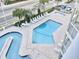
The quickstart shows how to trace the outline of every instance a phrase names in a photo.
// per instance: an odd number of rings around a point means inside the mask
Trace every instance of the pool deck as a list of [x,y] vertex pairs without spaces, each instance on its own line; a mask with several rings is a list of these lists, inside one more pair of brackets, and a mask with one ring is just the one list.
[[[57,44],[60,42],[61,42],[62,39],[63,41],[65,33],[67,29],[69,22],[70,22],[71,14],[65,14],[65,15],[58,13],[53,12],[51,13],[50,14],[45,16],[39,19],[41,20],[37,22],[33,24],[32,24],[29,26],[17,27],[13,26],[0,32],[0,36],[1,36],[9,32],[18,32],[22,34],[22,40],[19,52],[18,52],[20,56],[30,55],[32,59],[58,59],[57,55],[58,57],[58,55],[55,51],[54,47],[55,48],[57,48]],[[50,44],[46,45],[48,44],[42,44],[44,45],[40,44],[33,44],[32,41],[32,33],[33,29],[40,25],[41,24],[47,21],[48,20],[50,19],[57,22],[63,24],[59,27],[61,28],[58,28],[56,32],[54,34],[54,38],[56,43],[54,44]]]

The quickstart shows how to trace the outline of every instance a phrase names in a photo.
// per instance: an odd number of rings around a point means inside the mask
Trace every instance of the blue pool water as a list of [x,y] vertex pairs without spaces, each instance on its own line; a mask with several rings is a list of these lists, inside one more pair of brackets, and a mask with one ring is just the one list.
[[61,24],[51,20],[49,20],[44,23],[40,25],[36,28],[33,30],[33,36],[32,34],[33,40],[32,38],[32,43],[41,44],[50,44],[55,43],[54,39],[53,38],[53,34],[58,28]]
[[19,56],[18,52],[19,54],[20,43],[21,45],[22,35],[20,33],[16,32],[10,32],[12,33],[8,33],[0,37],[0,50],[1,50],[4,44],[8,37],[12,36],[13,37],[13,41],[6,56],[7,58],[8,59],[30,59],[28,56],[24,57]]

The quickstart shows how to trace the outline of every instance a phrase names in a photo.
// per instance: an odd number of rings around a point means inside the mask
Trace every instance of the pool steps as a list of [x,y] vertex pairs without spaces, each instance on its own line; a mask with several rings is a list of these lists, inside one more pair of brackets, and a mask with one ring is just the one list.
[[12,37],[9,37],[6,41],[0,53],[0,59],[6,59],[6,55],[8,51],[13,40]]

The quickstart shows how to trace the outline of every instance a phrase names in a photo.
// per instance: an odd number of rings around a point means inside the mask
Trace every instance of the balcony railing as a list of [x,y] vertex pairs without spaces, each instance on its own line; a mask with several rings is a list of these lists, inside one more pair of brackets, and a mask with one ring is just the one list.
[[78,32],[75,26],[71,23],[69,25],[68,31],[69,33],[73,40],[75,38]]

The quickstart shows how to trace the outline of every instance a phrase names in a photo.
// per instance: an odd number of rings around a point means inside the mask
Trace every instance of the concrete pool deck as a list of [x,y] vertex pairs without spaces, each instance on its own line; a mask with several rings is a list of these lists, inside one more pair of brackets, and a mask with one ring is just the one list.
[[[63,41],[65,33],[67,29],[69,22],[70,22],[71,14],[65,14],[65,16],[58,13],[53,12],[51,13],[48,15],[47,15],[41,19],[40,18],[40,22],[39,20],[38,22],[31,25],[27,27],[28,26],[21,27],[17,27],[13,26],[0,32],[0,36],[1,36],[9,32],[18,32],[22,34],[22,40],[19,52],[18,51],[19,55],[23,56],[28,55],[30,55],[32,59],[34,58],[35,59],[36,58],[37,59],[38,56],[38,59],[41,57],[41,59],[58,59],[57,55],[58,56],[59,55],[55,52],[54,47],[55,49],[57,45],[60,41],[61,42],[62,39]],[[61,28],[58,28],[56,32],[54,34],[54,38],[56,43],[54,44],[50,44],[46,45],[48,44],[42,44],[44,45],[40,44],[33,44],[32,41],[32,33],[33,29],[40,25],[41,24],[47,21],[48,20],[50,19],[57,22],[63,24],[59,27]],[[36,51],[38,52],[33,52]]]

